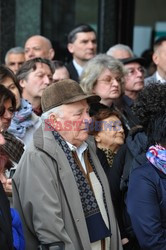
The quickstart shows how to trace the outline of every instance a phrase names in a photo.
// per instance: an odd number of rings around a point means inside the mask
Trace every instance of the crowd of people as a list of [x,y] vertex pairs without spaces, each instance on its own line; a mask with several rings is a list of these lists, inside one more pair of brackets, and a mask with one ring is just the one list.
[[31,36],[25,42],[24,48],[18,47],[11,48],[6,54],[4,64],[0,65],[0,250],[111,250],[166,250],[166,150],[166,37],[162,37],[155,41],[152,55],[153,69],[149,70],[149,66],[145,58],[136,56],[128,45],[122,44],[113,45],[106,53],[97,53],[97,35],[94,29],[85,23],[77,26],[69,33],[67,47],[72,56],[72,60],[67,63],[56,60],[56,53],[49,39],[40,35]]

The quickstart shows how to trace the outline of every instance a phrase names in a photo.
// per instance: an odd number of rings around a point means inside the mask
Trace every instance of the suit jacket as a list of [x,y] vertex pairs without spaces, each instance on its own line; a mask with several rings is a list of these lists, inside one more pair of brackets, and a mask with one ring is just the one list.
[[66,65],[66,67],[69,72],[70,77],[71,79],[77,81],[75,82],[79,82],[79,76],[75,67],[72,61],[70,63]]
[[[43,123],[35,133],[33,143],[26,150],[18,166],[13,179],[13,186],[14,206],[19,212],[22,218],[26,240],[26,249],[36,250],[38,245],[41,243],[53,243],[63,242],[66,250],[91,250],[91,245],[81,201],[77,185],[72,171],[66,156],[55,140],[55,139],[51,131],[46,131]],[[105,196],[105,200],[108,208],[108,217],[111,227],[111,244],[110,249],[114,250],[115,249],[120,250],[122,249],[120,236],[111,199],[108,181],[103,169],[96,155],[96,149],[93,141],[88,141],[88,147],[97,172],[103,185]]]
[[151,83],[156,83],[157,82],[156,73],[156,71],[153,75],[144,79],[145,86],[146,86]]

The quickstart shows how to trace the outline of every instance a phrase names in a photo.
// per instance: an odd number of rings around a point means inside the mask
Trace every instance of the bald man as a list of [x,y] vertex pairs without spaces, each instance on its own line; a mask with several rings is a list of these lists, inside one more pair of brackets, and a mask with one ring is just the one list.
[[24,48],[25,50],[25,59],[26,61],[37,57],[45,58],[51,60],[53,59],[55,53],[51,43],[50,40],[43,36],[39,35],[34,35],[36,36],[32,36],[26,40]]

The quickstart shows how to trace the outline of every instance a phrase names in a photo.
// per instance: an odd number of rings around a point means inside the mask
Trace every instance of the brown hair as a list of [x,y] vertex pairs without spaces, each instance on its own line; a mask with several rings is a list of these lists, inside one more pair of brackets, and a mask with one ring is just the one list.
[[92,116],[92,122],[90,126],[89,133],[91,135],[96,136],[100,130],[96,130],[95,127],[95,122],[99,122],[104,120],[105,119],[106,119],[111,116],[115,116],[119,118],[121,120],[120,114],[117,111],[109,109],[110,108],[106,108],[102,109],[99,109],[99,110],[96,114]]

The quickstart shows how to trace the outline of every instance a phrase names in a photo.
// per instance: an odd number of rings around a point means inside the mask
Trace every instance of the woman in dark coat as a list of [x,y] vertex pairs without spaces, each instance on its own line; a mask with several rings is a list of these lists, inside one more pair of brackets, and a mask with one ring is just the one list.
[[128,210],[131,220],[133,228],[140,245],[141,249],[152,250],[166,250],[166,114],[161,113],[159,117],[152,121],[151,122],[148,127],[147,132],[148,141],[150,146],[147,151],[146,156],[146,163],[139,167],[134,170],[130,176],[128,192],[127,197],[127,206]]

